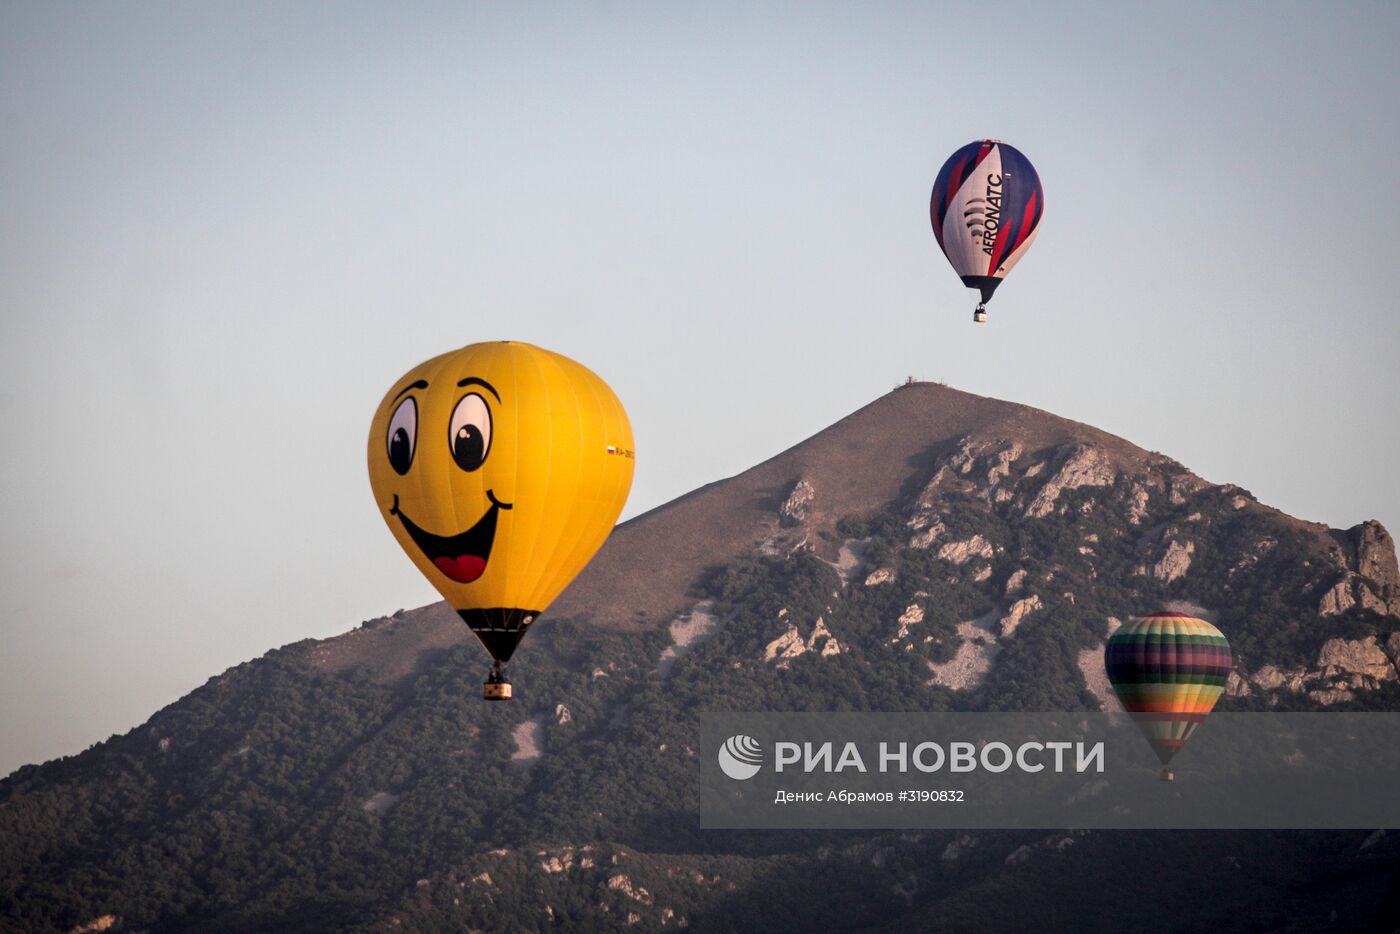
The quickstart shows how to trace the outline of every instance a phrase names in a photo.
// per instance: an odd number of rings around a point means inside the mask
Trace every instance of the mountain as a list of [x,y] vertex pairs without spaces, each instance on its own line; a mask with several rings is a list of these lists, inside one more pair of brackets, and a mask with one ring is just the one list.
[[1119,621],[1166,605],[1213,619],[1236,647],[1236,669],[1221,709],[1400,710],[1400,580],[1392,538],[1377,522],[1338,531],[1283,515],[1236,486],[1210,484],[1173,460],[1076,421],[928,383],[913,383],[891,392],[797,446],[735,477],[709,485],[620,526],[598,557],[539,623],[512,664],[520,699],[500,706],[479,702],[484,656],[453,613],[440,604],[376,619],[333,639],[296,643],[223,673],[132,731],[70,758],[21,769],[0,783],[0,928],[7,930],[219,931],[639,929],[949,931],[1043,927],[1082,930],[1389,930],[1399,924],[1400,841],[1384,832],[720,832],[697,828],[697,710],[1068,710],[1112,704],[1100,663],[1102,643]]

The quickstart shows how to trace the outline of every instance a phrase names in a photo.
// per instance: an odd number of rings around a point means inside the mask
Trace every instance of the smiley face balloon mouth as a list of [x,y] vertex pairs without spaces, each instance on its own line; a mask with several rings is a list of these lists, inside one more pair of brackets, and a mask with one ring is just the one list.
[[399,498],[396,493],[389,513],[399,519],[409,536],[434,566],[451,580],[465,584],[474,582],[485,572],[495,538],[499,510],[511,510],[514,504],[503,503],[496,498],[493,491],[487,489],[486,494],[491,504],[489,509],[472,527],[457,535],[445,537],[433,534],[417,526],[399,507]]

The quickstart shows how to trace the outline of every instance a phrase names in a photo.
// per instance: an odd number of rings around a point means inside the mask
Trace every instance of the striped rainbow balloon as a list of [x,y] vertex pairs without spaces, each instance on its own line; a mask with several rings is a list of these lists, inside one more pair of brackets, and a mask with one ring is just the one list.
[[[1233,663],[1228,641],[1216,627],[1204,620],[1178,613],[1162,612],[1134,619],[1114,633],[1105,646],[1105,669],[1123,706],[1144,733],[1165,767],[1209,714],[1224,690]],[[1171,773],[1163,771],[1163,778],[1169,780]]]

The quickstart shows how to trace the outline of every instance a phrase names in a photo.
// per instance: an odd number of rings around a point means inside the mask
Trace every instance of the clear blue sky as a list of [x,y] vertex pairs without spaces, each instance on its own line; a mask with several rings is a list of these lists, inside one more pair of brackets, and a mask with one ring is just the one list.
[[[632,413],[640,456],[628,516],[755,463],[847,414],[913,374],[1083,420],[1175,457],[1214,482],[1236,482],[1291,514],[1344,527],[1374,516],[1400,533],[1400,328],[1393,276],[1400,259],[1400,191],[1389,176],[1400,145],[1400,4],[963,4],[25,4],[4,0],[0,19],[0,774],[123,731],[226,667],[298,638],[332,636],[376,615],[436,599],[384,528],[369,495],[363,456],[368,420],[387,385],[417,361],[464,343],[510,336],[583,360],[612,384]],[[927,193],[946,154],[984,135],[1011,140],[1037,164],[1048,197],[1041,237],[993,302],[990,326],[970,324],[971,298],[948,269],[927,226]]]

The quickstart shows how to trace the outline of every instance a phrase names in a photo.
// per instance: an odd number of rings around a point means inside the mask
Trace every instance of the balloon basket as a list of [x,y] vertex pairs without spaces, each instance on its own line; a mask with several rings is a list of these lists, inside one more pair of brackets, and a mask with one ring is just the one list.
[[483,685],[483,699],[489,701],[503,701],[513,699],[513,686],[498,665],[492,669]]
[[1170,782],[1174,781],[1174,774],[1171,770],[1163,768],[1161,771],[1159,776],[1161,781],[1166,782]]
[[979,304],[974,312],[973,321],[976,323],[986,323],[987,319],[985,304]]

